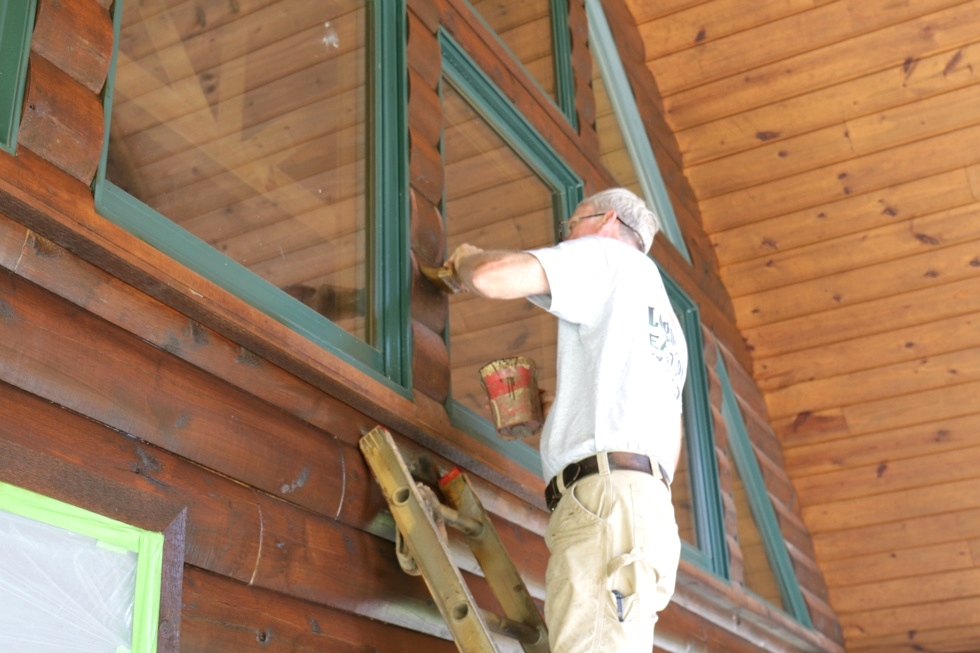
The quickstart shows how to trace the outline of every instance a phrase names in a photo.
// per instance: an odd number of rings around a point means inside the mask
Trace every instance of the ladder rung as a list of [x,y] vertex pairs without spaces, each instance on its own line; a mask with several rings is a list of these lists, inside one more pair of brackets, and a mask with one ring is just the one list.
[[[380,426],[361,437],[359,445],[381,488],[409,553],[415,561],[461,653],[498,653],[490,631],[519,641],[526,653],[549,653],[546,626],[523,581],[504,547],[488,515],[463,474],[456,468],[441,478],[438,487],[451,506],[432,501],[427,489],[424,498],[388,432]],[[432,515],[436,509],[444,522],[462,531],[504,613],[500,616],[477,606],[449,551],[444,532],[440,535]]]
[[458,511],[444,504],[439,504],[440,513],[447,524],[451,525],[466,535],[471,536],[478,536],[482,532],[483,526],[480,521],[460,515]]
[[527,644],[532,645],[541,643],[544,633],[540,630],[523,623],[512,620],[482,608],[478,608],[487,626],[492,632],[509,637],[518,641],[523,644]]

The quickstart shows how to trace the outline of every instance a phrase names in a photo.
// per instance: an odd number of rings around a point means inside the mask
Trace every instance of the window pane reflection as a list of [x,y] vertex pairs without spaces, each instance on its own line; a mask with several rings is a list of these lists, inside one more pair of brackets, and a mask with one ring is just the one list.
[[682,448],[677,467],[671,485],[671,495],[680,537],[685,542],[697,548],[698,545],[688,458],[688,454],[686,442],[687,437],[685,433],[682,439]]
[[124,3],[106,178],[233,259],[361,338],[365,338],[366,289],[366,67],[365,63],[366,1],[245,0],[229,3]]
[[738,520],[738,542],[743,556],[744,576],[744,585],[755,594],[765,599],[775,606],[782,607],[782,597],[768,558],[762,538],[752,513],[749,499],[730,450],[729,459],[731,460],[733,496]]
[[[445,187],[445,213],[449,251],[465,242],[487,249],[526,249],[550,245],[554,243],[554,222],[551,191],[473,110],[448,82],[443,88]],[[504,301],[483,299],[470,292],[450,297],[450,350],[452,369],[452,397],[467,407],[490,420],[486,396],[480,384],[478,370],[488,362],[500,358],[521,355],[533,359],[539,370],[539,387],[554,391],[557,319],[523,299]]]
[[548,94],[555,98],[553,47],[551,29],[550,0],[522,0],[518,3],[511,0],[469,0],[472,6],[498,35],[515,56]]
[[596,106],[595,128],[598,138],[602,163],[612,174],[620,186],[628,188],[642,198],[644,194],[633,161],[627,149],[623,133],[607,92],[605,83],[602,79],[598,62],[593,53],[592,66],[592,85]]

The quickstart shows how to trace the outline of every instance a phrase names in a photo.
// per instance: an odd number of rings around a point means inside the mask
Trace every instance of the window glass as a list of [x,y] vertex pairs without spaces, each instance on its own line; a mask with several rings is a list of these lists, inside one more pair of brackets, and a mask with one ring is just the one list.
[[600,68],[593,51],[592,86],[596,107],[595,129],[598,137],[602,163],[613,175],[619,185],[628,188],[641,197],[645,196],[635,166],[626,145],[624,135],[612,106]]
[[716,362],[716,371],[722,394],[722,412],[728,434],[727,452],[732,463],[732,491],[737,514],[738,539],[743,558],[743,575],[745,588],[776,606],[780,606],[806,628],[812,628],[809,611],[801,591],[785,541],[753,447],[750,440],[737,400],[729,379],[723,356],[719,355]]
[[674,508],[676,520],[681,540],[697,548],[698,544],[692,489],[686,441],[687,437],[686,429],[684,429],[681,454],[671,484],[671,496]]
[[[598,117],[595,127],[599,137],[603,160],[620,184],[633,188],[641,187],[644,192],[638,192],[657,213],[660,217],[664,234],[686,260],[690,263],[691,259],[678,224],[668,192],[663,180],[636,101],[603,10],[600,0],[586,0],[585,5],[589,23],[589,41],[593,59],[593,90],[603,96],[602,101],[597,97],[597,112],[602,114],[601,123]],[[601,79],[599,90],[595,91],[596,77]],[[626,157],[621,152],[625,145]],[[611,104],[611,112],[605,104]]]
[[555,100],[556,94],[553,48],[553,42],[551,30],[551,0],[523,0],[517,3],[510,0],[470,0],[471,5],[495,32],[547,93]]
[[728,551],[725,538],[710,404],[698,308],[678,285],[667,275],[661,272],[667,292],[684,333],[688,350],[688,370],[683,393],[682,448],[672,485],[672,498],[685,558],[723,578],[728,578]]
[[738,540],[743,559],[744,586],[755,594],[777,606],[782,606],[781,592],[767,555],[765,545],[754,517],[748,496],[730,449],[728,458],[733,461],[732,467],[732,483],[733,497],[737,514]]
[[[445,216],[449,252],[465,241],[486,249],[527,249],[554,244],[554,212],[552,191],[473,109],[452,85],[444,83],[443,94],[445,185]],[[505,301],[483,299],[469,292],[452,296],[450,300],[450,350],[452,366],[452,397],[465,407],[489,419],[490,415],[486,397],[479,380],[478,370],[491,360],[519,355],[533,359],[539,371],[539,387],[554,391],[557,319],[524,299]]]
[[124,2],[112,108],[106,179],[277,287],[362,339],[367,339],[367,249],[366,0],[241,0],[227,4]]

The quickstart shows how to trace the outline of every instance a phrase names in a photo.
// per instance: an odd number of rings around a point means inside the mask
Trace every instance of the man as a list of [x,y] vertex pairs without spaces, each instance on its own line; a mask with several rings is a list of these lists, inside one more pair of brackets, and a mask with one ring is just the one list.
[[563,225],[564,242],[556,246],[527,252],[485,251],[468,244],[460,245],[449,260],[464,287],[490,299],[526,298],[559,317],[556,399],[546,418],[540,445],[549,506],[553,511],[545,538],[551,554],[546,575],[546,616],[552,653],[652,651],[655,615],[666,606],[673,592],[681,545],[668,489],[681,449],[681,394],[687,367],[687,347],[655,264],[646,256],[660,222],[637,196],[625,189],[609,189],[584,200]]

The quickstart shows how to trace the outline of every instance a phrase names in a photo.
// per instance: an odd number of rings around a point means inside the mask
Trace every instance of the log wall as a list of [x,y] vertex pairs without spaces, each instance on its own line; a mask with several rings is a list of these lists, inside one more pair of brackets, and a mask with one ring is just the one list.
[[[451,425],[443,405],[449,388],[450,360],[444,343],[448,305],[418,274],[418,264],[436,265],[445,257],[445,229],[439,209],[443,191],[438,29],[447,29],[593,191],[610,184],[611,174],[599,163],[583,2],[571,0],[569,10],[579,123],[578,133],[463,0],[410,0],[407,21],[412,334],[414,397],[398,393],[173,261],[97,214],[88,185],[101,150],[102,110],[97,102],[100,57],[72,63],[58,57],[59,44],[35,48],[28,91],[47,94],[46,112],[26,113],[18,155],[0,158],[0,479],[133,523],[168,531],[170,579],[165,608],[160,650],[454,650],[420,579],[402,576],[392,554],[393,525],[356,445],[360,435],[379,423],[392,430],[414,470],[428,478],[457,464],[467,469],[535,597],[542,601],[545,563],[543,481]],[[658,623],[658,641],[665,650],[750,651],[762,647],[791,651],[838,651],[832,637],[806,631],[733,585],[684,562],[677,597]],[[709,342],[726,352],[748,406],[755,406],[745,352],[693,206],[681,211],[683,227],[696,262],[693,268],[659,237],[653,253],[663,266],[701,307]],[[68,19],[56,0],[43,0],[37,30],[48,20],[81,20],[86,29],[48,32],[87,43],[104,56],[105,4],[91,0]],[[790,490],[784,497],[784,532],[799,551],[793,561],[806,570],[810,548]],[[659,128],[655,90],[632,72],[648,128],[666,151],[677,147]],[[785,493],[779,455],[761,417],[757,447],[769,456],[773,495]],[[458,557],[481,604],[492,603],[472,560],[461,550]],[[674,199],[690,192],[669,156],[660,162]],[[822,609],[825,593],[816,577],[803,580],[812,610]],[[78,138],[50,140],[56,129],[65,128]]]

